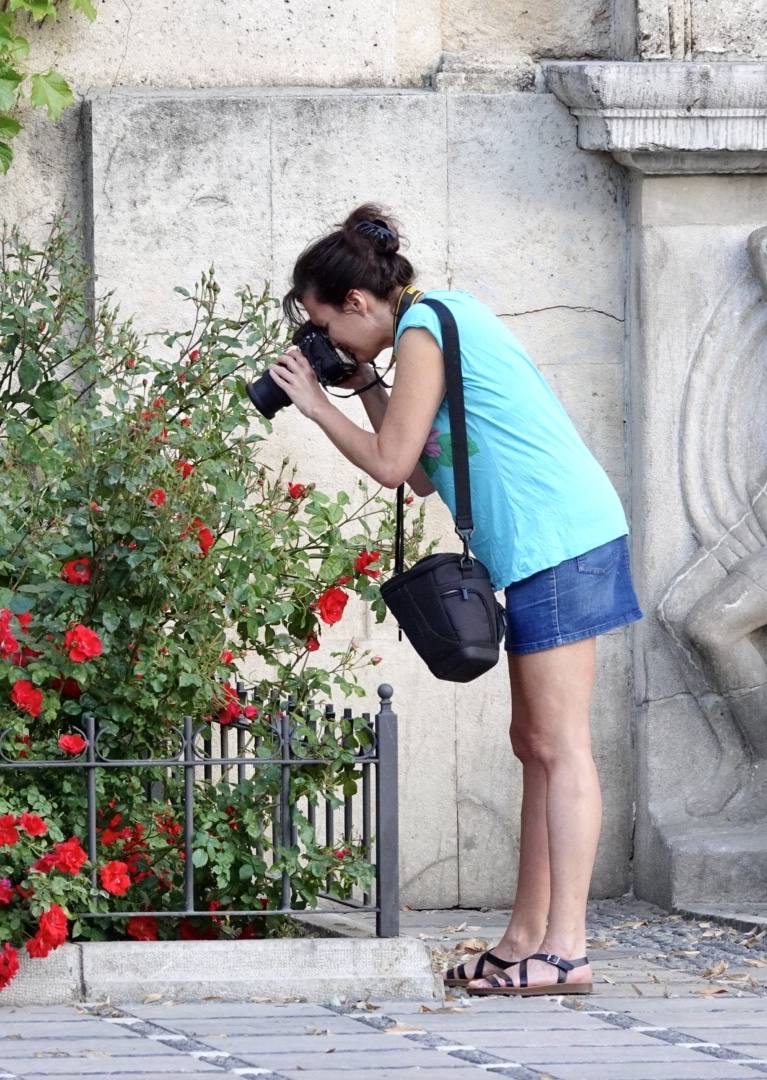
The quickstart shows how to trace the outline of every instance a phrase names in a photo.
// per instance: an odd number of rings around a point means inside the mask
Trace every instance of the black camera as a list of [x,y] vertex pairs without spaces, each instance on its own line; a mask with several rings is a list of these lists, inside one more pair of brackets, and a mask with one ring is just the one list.
[[[295,333],[292,340],[294,345],[298,347],[309,362],[320,384],[324,386],[334,386],[348,378],[355,372],[357,364],[355,359],[334,347],[328,335],[322,330],[310,322],[306,322]],[[278,410],[292,403],[290,398],[277,384],[268,372],[264,372],[255,382],[246,383],[246,391],[251,401],[266,419],[272,419]]]

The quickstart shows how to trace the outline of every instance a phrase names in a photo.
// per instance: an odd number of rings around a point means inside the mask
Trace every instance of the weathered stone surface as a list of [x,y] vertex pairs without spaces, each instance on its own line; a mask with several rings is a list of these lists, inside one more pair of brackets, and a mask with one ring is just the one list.
[[754,63],[632,63],[552,62],[544,65],[546,86],[568,105],[578,120],[578,144],[585,149],[610,151],[622,164],[650,173],[767,172],[767,65]]
[[425,0],[418,7],[396,0],[372,8],[361,0],[346,0],[342,3],[318,4],[310,0],[276,3],[271,0],[199,0],[192,9],[181,0],[143,6],[139,12],[116,0],[104,0],[92,25],[82,18],[62,14],[60,24],[44,25],[35,34],[36,63],[42,71],[48,65],[61,66],[80,91],[99,86],[172,86],[180,88],[211,86],[259,86],[420,85],[424,75],[436,67],[440,49],[439,0]]
[[576,0],[566,5],[559,0],[541,0],[535,5],[519,0],[443,0],[443,47],[447,52],[476,51],[490,57],[510,48],[536,56],[609,56],[611,44],[611,23],[612,5],[601,0]]
[[0,998],[0,1005],[13,1006],[59,1005],[81,1000],[82,990],[80,945],[65,944],[51,952],[48,957],[31,959],[23,948],[18,951],[20,964],[19,972],[8,986],[3,989]]
[[[632,501],[637,524],[636,549],[640,554],[640,581],[651,614],[637,640],[637,696],[648,703],[638,721],[639,788],[635,887],[641,895],[663,903],[692,903],[697,895],[736,902],[746,888],[754,900],[767,879],[757,837],[764,843],[765,785],[757,764],[764,757],[764,712],[757,692],[765,682],[759,619],[730,634],[729,628],[748,595],[758,609],[763,593],[757,562],[763,557],[764,537],[754,500],[762,482],[766,447],[763,419],[767,386],[764,375],[766,308],[758,274],[749,263],[746,239],[767,219],[767,181],[760,178],[690,177],[683,179],[645,179],[635,187],[632,375],[631,389],[634,468]],[[752,575],[753,579],[738,587],[739,574]]]
[[637,47],[640,58],[647,61],[668,58],[684,60],[710,58],[716,60],[767,56],[767,27],[763,19],[755,17],[754,5],[740,0],[637,0]]
[[405,938],[372,940],[358,939],[319,938],[224,942],[117,942],[89,943],[82,947],[83,982],[86,999],[120,1001],[142,1000],[149,986],[169,1000],[188,1001],[211,996],[231,1001],[259,995],[276,1002],[298,997],[307,1001],[326,1002],[339,995],[355,1000],[372,994],[405,998],[442,996],[431,968],[431,954],[423,943]]

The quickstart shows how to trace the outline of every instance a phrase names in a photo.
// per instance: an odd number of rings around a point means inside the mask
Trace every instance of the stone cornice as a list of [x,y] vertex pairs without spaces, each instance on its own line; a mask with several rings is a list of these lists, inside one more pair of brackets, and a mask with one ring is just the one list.
[[609,152],[623,164],[646,173],[694,173],[767,172],[767,63],[634,62],[552,62],[543,65],[546,88],[566,104],[578,121],[578,145],[583,149]]

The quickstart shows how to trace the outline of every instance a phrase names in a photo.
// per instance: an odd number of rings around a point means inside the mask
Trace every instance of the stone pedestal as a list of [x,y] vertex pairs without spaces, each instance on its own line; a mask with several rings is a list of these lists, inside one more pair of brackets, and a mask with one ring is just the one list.
[[547,65],[547,84],[578,118],[578,142],[583,149],[607,152],[630,169],[628,357],[630,495],[635,569],[646,618],[635,632],[637,787],[635,888],[639,896],[670,906],[758,902],[767,887],[767,718],[767,535],[764,508],[767,449],[767,257],[767,64],[640,63]]

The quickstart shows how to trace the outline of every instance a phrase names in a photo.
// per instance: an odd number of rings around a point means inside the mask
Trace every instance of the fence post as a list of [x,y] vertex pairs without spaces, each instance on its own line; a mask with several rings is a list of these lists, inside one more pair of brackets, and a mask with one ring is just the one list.
[[195,763],[193,718],[186,714],[183,721],[183,768],[184,810],[183,839],[185,856],[184,873],[184,886],[185,906],[187,913],[193,913],[195,909],[193,852],[192,848],[194,829],[194,790],[195,778],[194,771]]
[[91,893],[95,895],[99,892],[97,864],[97,819],[96,754],[96,749],[95,745],[97,730],[95,718],[92,714],[85,714],[84,721],[87,744],[86,751],[86,801],[88,857],[91,863]]
[[379,937],[399,936],[399,871],[397,717],[390,707],[394,689],[388,684],[382,684],[378,688],[380,707],[375,719],[375,729],[377,764],[376,773],[376,932]]

